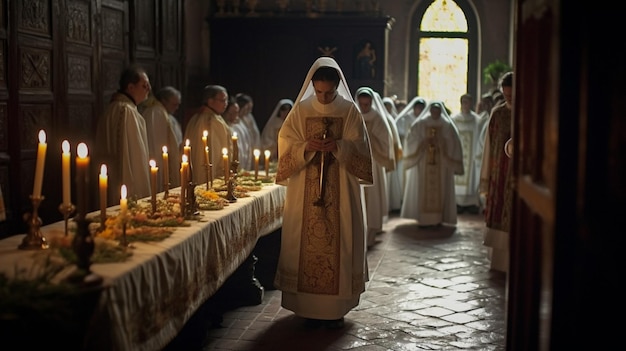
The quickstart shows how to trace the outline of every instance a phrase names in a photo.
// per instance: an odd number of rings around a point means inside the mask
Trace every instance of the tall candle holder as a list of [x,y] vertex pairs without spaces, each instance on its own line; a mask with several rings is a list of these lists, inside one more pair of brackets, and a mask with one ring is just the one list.
[[122,236],[119,245],[126,249],[127,248],[134,248],[134,246],[128,242],[127,237],[127,229],[128,219],[129,221],[127,214],[120,214],[121,218],[122,230]]
[[206,185],[206,190],[208,190],[213,187],[212,186],[211,167],[211,165],[209,164],[205,164],[206,178],[207,178]]
[[[227,193],[226,198],[229,202],[233,203],[237,201],[237,197],[234,194],[234,189],[236,181],[237,173],[233,172],[231,168],[229,177],[226,184],[227,186]],[[233,163],[237,162],[238,164],[238,161],[234,161]],[[235,168],[236,170],[236,165]]]
[[91,258],[95,250],[95,241],[89,230],[90,221],[83,216],[78,216],[74,219],[77,223],[76,232],[72,242],[72,247],[77,259],[76,264],[78,269],[67,278],[70,282],[87,286],[99,285],[104,279],[90,270],[91,262]]
[[195,193],[196,184],[191,181],[188,184],[187,189],[186,204],[184,214],[184,219],[193,219],[199,216],[200,213]]
[[22,242],[18,247],[19,249],[26,250],[48,249],[49,245],[46,239],[41,232],[42,221],[38,214],[38,209],[45,196],[32,196],[31,194],[30,198],[32,202],[33,209],[32,213],[28,213],[23,216],[28,226],[28,231]]
[[169,195],[169,193],[170,183],[166,181],[166,182],[163,183],[164,190],[164,194],[163,199],[166,200],[168,199]]
[[[68,226],[69,216],[74,212],[76,208],[75,207],[72,203],[68,203],[68,204],[61,203],[59,206],[59,210],[63,216],[64,220],[64,233],[66,237],[68,234]],[[104,221],[101,222],[104,223]]]

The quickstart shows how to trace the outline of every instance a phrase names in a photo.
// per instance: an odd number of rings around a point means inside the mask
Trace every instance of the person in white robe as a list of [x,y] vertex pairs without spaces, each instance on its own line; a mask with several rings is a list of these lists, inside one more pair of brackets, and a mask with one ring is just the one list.
[[389,123],[388,123],[393,136],[394,142],[395,159],[392,167],[386,168],[388,191],[388,212],[395,212],[400,210],[403,196],[403,177],[399,168],[403,155],[402,145],[403,141],[397,128],[395,120],[397,116],[397,111],[393,98],[387,97],[381,99],[378,93],[376,101],[383,105],[382,106],[381,110],[386,113]]
[[[249,139],[249,143],[252,150],[261,148],[261,141],[260,130],[252,112],[254,105],[254,101],[250,95],[243,93],[238,93],[235,97],[240,108],[239,117],[248,130],[247,134]],[[254,161],[252,151],[250,153],[242,154],[240,158],[240,166],[246,169],[251,169]]]
[[422,97],[418,96],[412,99],[398,114],[396,118],[396,127],[401,138],[403,142],[412,124],[424,110],[428,102]]
[[376,234],[383,232],[383,225],[389,209],[388,202],[386,168],[391,168],[395,167],[395,152],[393,142],[393,136],[388,124],[387,117],[374,107],[376,94],[370,87],[359,87],[355,93],[355,99],[365,122],[370,141],[372,158],[373,178],[373,186],[364,187],[366,211],[367,235],[367,246],[371,247],[375,244],[376,238]]
[[280,129],[278,143],[279,156],[276,183],[287,186],[284,211],[280,255],[274,284],[282,293],[282,307],[292,311],[298,316],[307,319],[307,325],[315,326],[324,325],[328,328],[343,328],[344,315],[359,304],[361,294],[369,277],[366,257],[365,226],[362,184],[373,184],[369,137],[363,119],[352,97],[344,75],[336,61],[329,57],[320,57],[311,66],[293,107]]
[[231,134],[231,143],[232,141],[232,135],[237,137],[239,164],[239,170],[250,170],[252,169],[243,167],[241,160],[248,153],[252,153],[250,142],[249,131],[239,117],[239,113],[240,109],[238,104],[235,99],[231,97],[229,99],[228,106],[222,116],[230,128]]
[[173,115],[180,105],[181,95],[178,90],[170,86],[166,86],[158,90],[154,95],[148,99],[141,105],[142,109],[141,113],[146,122],[146,126],[149,146],[149,157],[154,160],[160,168],[157,174],[157,188],[159,192],[164,191],[163,168],[163,153],[167,150],[168,168],[169,179],[167,181],[169,185],[168,189],[180,186],[180,172],[176,171],[180,168],[180,153],[182,146],[182,137],[179,139],[176,135],[176,131],[171,122]]
[[222,151],[225,147],[229,153],[232,148],[232,137],[230,129],[221,114],[225,111],[228,100],[228,92],[223,86],[217,85],[209,85],[204,88],[202,100],[202,105],[199,111],[191,117],[185,129],[184,138],[186,146],[188,139],[191,150],[191,157],[190,161],[192,169],[192,182],[197,185],[205,184],[208,180],[205,166],[206,162],[204,153],[205,147],[203,139],[204,130],[208,132],[207,145],[209,148],[209,157],[212,173],[212,179],[224,178],[225,174]]
[[107,203],[112,204],[119,203],[122,184],[126,186],[128,199],[140,199],[151,195],[149,163],[149,145],[145,120],[138,110],[137,105],[147,99],[151,88],[148,76],[143,68],[136,66],[131,66],[122,72],[119,82],[119,90],[112,95],[105,111],[98,121],[96,132],[94,157],[95,163],[99,170],[101,164],[106,164],[108,177],[107,198]]
[[406,137],[404,149],[404,161],[406,184],[401,212],[401,217],[417,220],[419,226],[437,226],[443,224],[457,225],[457,217],[454,176],[463,174],[463,159],[461,143],[457,129],[445,110],[443,102],[436,100],[429,103],[422,113],[412,125]]
[[295,103],[290,99],[285,98],[279,100],[275,106],[261,133],[261,140],[262,150],[270,150],[270,160],[278,160],[278,133],[286,117]]
[[452,116],[452,120],[457,128],[461,141],[463,152],[463,159],[464,175],[455,175],[455,188],[457,208],[459,213],[466,212],[478,215],[480,207],[479,185],[480,179],[480,172],[482,161],[482,142],[480,142],[481,129],[480,116],[472,110],[473,102],[473,97],[469,94],[464,94],[460,97],[461,111]]

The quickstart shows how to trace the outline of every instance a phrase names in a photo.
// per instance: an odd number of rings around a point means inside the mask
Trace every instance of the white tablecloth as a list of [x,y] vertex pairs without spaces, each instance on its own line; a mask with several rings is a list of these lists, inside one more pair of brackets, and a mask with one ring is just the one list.
[[[285,192],[285,187],[277,185],[267,185],[262,190],[248,193],[250,197],[243,197],[221,210],[203,211],[200,221],[189,220],[191,227],[177,227],[171,236],[161,242],[134,242],[133,254],[128,261],[121,263],[91,264],[91,271],[103,278],[103,290],[89,326],[85,341],[87,350],[159,350],[168,344],[178,333],[200,305],[215,293],[225,281],[249,256],[259,238],[281,227]],[[0,271],[10,276],[16,267],[32,265],[33,251],[17,249],[25,235],[16,235],[0,241]],[[42,234],[49,239],[57,235],[63,235],[63,221],[42,227]]]

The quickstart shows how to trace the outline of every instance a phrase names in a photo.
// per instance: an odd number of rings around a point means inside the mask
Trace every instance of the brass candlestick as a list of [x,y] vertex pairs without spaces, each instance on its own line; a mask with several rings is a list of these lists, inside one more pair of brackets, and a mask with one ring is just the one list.
[[166,200],[168,199],[169,193],[170,184],[169,182],[165,182],[163,183],[164,191],[164,195],[163,199]]
[[19,249],[26,250],[48,249],[49,245],[40,230],[42,224],[42,220],[38,215],[38,209],[45,196],[35,197],[31,195],[30,197],[33,207],[32,213],[25,213],[24,218],[28,225],[28,232],[26,236],[18,247]]
[[90,271],[91,262],[91,258],[95,250],[95,244],[94,239],[89,230],[90,221],[83,216],[77,216],[75,220],[77,224],[75,235],[72,242],[72,247],[77,259],[77,270],[68,277],[68,281],[82,285],[91,286],[99,284],[103,281],[102,277]]
[[212,187],[211,180],[211,169],[210,164],[205,164],[206,178],[207,178],[206,185],[206,190],[208,190]]
[[134,248],[134,246],[128,242],[127,237],[127,226],[128,218],[126,214],[119,214],[123,217],[121,218],[122,226],[122,237],[120,241],[119,245],[125,248]]
[[[61,203],[59,206],[59,211],[63,214],[64,220],[64,233],[66,237],[68,234],[68,223],[69,217],[75,210],[75,206],[71,203],[65,204]],[[101,226],[103,226],[105,221],[101,221],[103,222]]]
[[234,195],[235,179],[237,176],[237,174],[233,174],[232,169],[230,172],[231,174],[227,182],[227,193],[226,198],[229,202],[233,203],[237,201],[237,197]]

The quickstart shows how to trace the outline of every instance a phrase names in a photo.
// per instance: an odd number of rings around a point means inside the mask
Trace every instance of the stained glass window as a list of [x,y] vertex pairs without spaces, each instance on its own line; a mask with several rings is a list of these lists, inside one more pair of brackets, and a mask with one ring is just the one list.
[[430,100],[434,99],[443,100],[450,111],[454,113],[460,110],[460,96],[467,92],[468,63],[469,45],[467,37],[467,20],[461,8],[452,0],[435,0],[424,13],[420,27],[421,33],[419,41],[418,84],[417,90],[418,95]]

